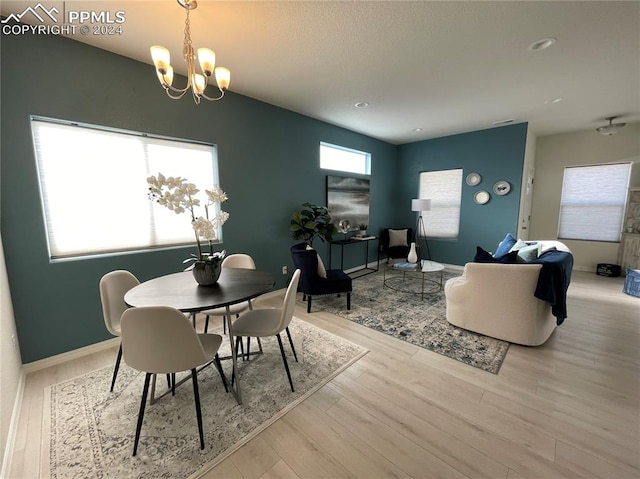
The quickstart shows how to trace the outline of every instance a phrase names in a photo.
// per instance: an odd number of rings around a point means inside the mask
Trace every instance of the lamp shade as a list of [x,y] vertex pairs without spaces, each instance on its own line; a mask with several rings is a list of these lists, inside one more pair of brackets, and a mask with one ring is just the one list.
[[431,199],[412,199],[412,204],[411,202],[412,210],[413,211],[418,211],[418,212],[431,210]]

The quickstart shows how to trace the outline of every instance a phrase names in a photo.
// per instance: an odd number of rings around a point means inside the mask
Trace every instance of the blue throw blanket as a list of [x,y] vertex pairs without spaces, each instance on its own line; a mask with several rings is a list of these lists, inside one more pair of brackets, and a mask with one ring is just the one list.
[[561,325],[567,317],[567,309],[566,302],[567,292],[570,282],[573,264],[573,254],[552,248],[542,254],[535,260],[530,263],[535,263],[542,264],[535,293],[534,296],[549,303],[552,308],[552,313],[557,319],[557,325]]

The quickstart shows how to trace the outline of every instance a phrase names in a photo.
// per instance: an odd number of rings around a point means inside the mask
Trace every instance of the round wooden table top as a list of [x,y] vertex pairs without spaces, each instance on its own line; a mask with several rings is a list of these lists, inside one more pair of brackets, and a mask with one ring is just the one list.
[[275,284],[275,278],[269,273],[257,270],[234,268],[223,268],[217,283],[210,286],[201,286],[197,284],[191,271],[176,273],[163,276],[146,281],[136,286],[125,294],[124,301],[131,307],[157,306],[170,306],[185,312],[195,312],[218,307],[222,307],[252,299],[271,290]]

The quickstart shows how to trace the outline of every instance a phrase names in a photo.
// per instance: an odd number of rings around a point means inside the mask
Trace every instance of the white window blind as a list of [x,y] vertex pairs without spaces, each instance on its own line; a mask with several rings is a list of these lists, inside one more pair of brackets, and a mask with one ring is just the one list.
[[186,178],[202,191],[217,183],[217,160],[215,146],[144,136],[139,134],[33,119],[32,128],[50,255],[51,259],[196,243],[189,213],[177,214],[149,200],[147,195],[148,187],[146,180],[150,175],[180,176]]
[[631,163],[619,163],[602,165],[573,167],[565,167],[564,174],[560,212],[558,238],[565,239],[616,242],[620,240],[625,203],[631,168]]
[[422,213],[426,231],[427,237],[457,238],[459,233],[460,214],[462,190],[462,169],[451,169],[453,170],[432,171],[420,173],[419,184],[419,199],[431,199],[431,210]]
[[326,169],[370,175],[370,153],[368,153],[339,146],[321,142],[320,145],[320,168]]

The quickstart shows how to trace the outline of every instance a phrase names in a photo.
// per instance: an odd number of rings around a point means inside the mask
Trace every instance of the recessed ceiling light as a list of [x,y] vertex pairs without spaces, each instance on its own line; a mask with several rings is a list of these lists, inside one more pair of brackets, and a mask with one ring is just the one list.
[[362,102],[358,102],[353,105],[357,108],[365,108],[369,106],[369,104],[368,102],[360,101]]
[[547,37],[549,38],[544,38],[540,40],[533,42],[528,48],[529,51],[539,51],[550,47],[554,45],[557,41],[557,39],[552,37]]
[[419,132],[423,130],[422,128],[415,128],[411,131],[415,132]]
[[555,104],[560,102],[564,100],[563,99],[562,97],[558,97],[556,98],[550,99],[545,101],[545,104]]
[[514,119],[504,119],[506,120],[501,120],[493,122],[494,127],[495,126],[498,126],[512,123],[516,120]]

